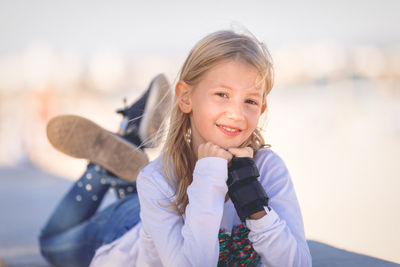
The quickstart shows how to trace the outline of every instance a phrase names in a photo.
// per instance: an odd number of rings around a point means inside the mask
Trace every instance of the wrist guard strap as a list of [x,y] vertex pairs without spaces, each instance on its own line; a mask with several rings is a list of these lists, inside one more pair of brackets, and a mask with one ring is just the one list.
[[264,210],[264,206],[268,206],[268,197],[263,187],[257,179],[259,172],[253,160],[247,157],[238,158],[234,157],[231,162],[231,165],[228,169],[228,178],[227,182],[228,186],[228,194],[232,201],[239,217],[243,221],[252,214]]

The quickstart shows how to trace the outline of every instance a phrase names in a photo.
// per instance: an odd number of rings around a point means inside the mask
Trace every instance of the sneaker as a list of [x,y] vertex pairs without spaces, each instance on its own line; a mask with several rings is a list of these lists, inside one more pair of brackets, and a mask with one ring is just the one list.
[[129,107],[116,111],[124,116],[123,122],[121,124],[121,128],[123,132],[123,137],[137,146],[141,148],[149,148],[158,146],[160,144],[162,135],[160,133],[165,115],[171,104],[172,100],[172,94],[170,89],[170,85],[165,75],[159,73],[151,82],[149,87],[139,100],[138,100]]
[[62,115],[51,119],[47,126],[47,137],[51,144],[58,150],[70,156],[77,158],[83,158],[100,165],[120,178],[132,182],[136,181],[137,175],[140,169],[148,163],[148,157],[141,149],[120,137],[104,129],[92,121],[82,117],[74,115]]

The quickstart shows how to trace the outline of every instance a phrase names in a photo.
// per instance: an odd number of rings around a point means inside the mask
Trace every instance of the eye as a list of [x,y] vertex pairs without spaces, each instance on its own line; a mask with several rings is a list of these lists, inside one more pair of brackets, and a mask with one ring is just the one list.
[[222,92],[218,92],[215,94],[223,98],[228,98],[228,95],[226,93]]
[[258,102],[254,100],[250,99],[249,99],[245,101],[247,103],[253,105],[258,105]]

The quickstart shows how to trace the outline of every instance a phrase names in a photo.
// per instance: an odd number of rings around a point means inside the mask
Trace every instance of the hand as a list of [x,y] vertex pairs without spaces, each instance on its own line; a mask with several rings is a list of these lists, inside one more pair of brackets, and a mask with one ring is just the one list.
[[218,157],[226,159],[229,163],[230,162],[233,156],[231,153],[220,147],[210,142],[205,143],[201,144],[200,144],[198,148],[198,159],[204,158],[207,157]]
[[252,148],[250,147],[245,147],[243,148],[229,148],[228,150],[233,156],[240,157],[246,157],[253,158],[253,154],[254,152]]
[[252,214],[252,215],[249,216],[250,219],[257,220],[263,217],[267,214],[265,211],[266,210],[264,210],[257,212]]

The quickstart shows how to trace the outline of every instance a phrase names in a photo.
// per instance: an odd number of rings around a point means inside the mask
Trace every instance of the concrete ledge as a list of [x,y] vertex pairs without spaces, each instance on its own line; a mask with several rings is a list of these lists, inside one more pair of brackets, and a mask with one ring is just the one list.
[[[73,182],[53,175],[52,175],[37,168],[28,162],[12,168],[0,168],[0,180],[3,184],[0,188],[0,210],[3,214],[0,218],[0,225],[5,226],[0,228],[0,267],[48,267],[50,266],[40,255],[37,242],[37,237],[41,228],[58,202],[70,187]],[[313,266],[318,267],[332,266],[333,267],[345,267],[400,266],[399,264],[333,247],[329,245],[312,240],[308,241],[313,259]],[[105,198],[105,204],[111,200]]]

